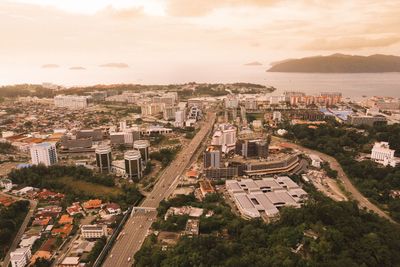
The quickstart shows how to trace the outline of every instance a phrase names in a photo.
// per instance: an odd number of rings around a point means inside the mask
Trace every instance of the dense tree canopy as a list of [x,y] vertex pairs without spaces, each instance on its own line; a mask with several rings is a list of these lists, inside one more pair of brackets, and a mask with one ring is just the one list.
[[[115,183],[112,176],[96,173],[82,166],[64,166],[56,165],[48,167],[41,165],[28,167],[14,170],[9,174],[9,178],[15,183],[21,185],[30,186],[63,192],[67,195],[64,200],[64,204],[69,204],[75,201],[83,200],[94,197],[103,199],[105,201],[110,201],[119,203],[124,208],[141,200],[142,196],[136,186],[127,184],[122,185],[121,189],[115,188]],[[119,193],[99,195],[95,194],[95,190],[91,188],[94,185],[99,185],[111,192],[121,192]],[[85,188],[80,188],[78,183],[74,183],[74,181],[86,181]],[[70,182],[65,183],[66,179]]]
[[370,153],[373,141],[388,141],[393,149],[399,149],[400,139],[400,125],[379,126],[374,128],[366,127],[362,129],[349,129],[345,127],[330,123],[315,129],[310,128],[306,125],[297,125],[288,127],[289,133],[287,137],[309,148],[314,149],[335,157],[342,166],[345,171],[362,193],[376,203],[381,204],[390,211],[392,217],[396,220],[400,221],[400,199],[395,199],[389,196],[391,190],[400,190],[400,167],[383,167],[369,160],[357,161],[356,156],[361,152]]
[[163,251],[155,236],[150,236],[142,248],[135,256],[136,266],[236,266],[338,266],[398,266],[400,262],[400,256],[397,252],[400,248],[400,228],[375,215],[359,209],[355,202],[336,202],[314,192],[311,200],[300,209],[286,208],[281,211],[281,219],[277,222],[268,225],[258,220],[246,221],[232,214],[228,208],[216,204],[212,205],[217,211],[222,208],[224,216],[215,215],[212,229],[208,226],[206,221],[202,218],[200,224],[200,236],[189,238],[182,237],[176,246]]
[[0,259],[2,259],[9,248],[19,228],[24,220],[27,213],[29,209],[29,201],[18,201],[6,207],[0,205]]

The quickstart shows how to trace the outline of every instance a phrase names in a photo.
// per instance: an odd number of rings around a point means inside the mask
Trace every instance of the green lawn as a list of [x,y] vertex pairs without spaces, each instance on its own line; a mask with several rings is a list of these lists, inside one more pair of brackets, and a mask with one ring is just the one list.
[[119,194],[123,193],[121,189],[117,187],[109,187],[98,184],[91,183],[84,181],[80,180],[76,180],[71,177],[66,177],[59,179],[59,182],[69,187],[76,193],[78,193],[82,191],[88,194],[93,195],[100,197],[108,195],[112,195],[116,196]]

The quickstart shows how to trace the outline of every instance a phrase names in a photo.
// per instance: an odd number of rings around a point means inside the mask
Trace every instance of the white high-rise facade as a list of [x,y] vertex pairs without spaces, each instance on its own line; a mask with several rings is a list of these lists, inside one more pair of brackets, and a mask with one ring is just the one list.
[[58,95],[54,97],[54,103],[56,107],[60,107],[74,109],[78,109],[87,108],[92,97],[90,96],[67,95],[66,95]]
[[235,149],[236,141],[236,127],[233,126],[229,124],[221,124],[218,130],[214,132],[211,143],[213,145],[218,145],[222,146],[222,150],[225,154],[226,153],[234,149]]
[[32,164],[36,165],[40,164],[44,164],[46,166],[50,166],[56,163],[57,163],[57,155],[56,148],[55,144],[44,142],[46,143],[43,143],[32,145],[30,151]]
[[186,119],[186,114],[185,110],[180,110],[175,112],[175,127],[183,127]]

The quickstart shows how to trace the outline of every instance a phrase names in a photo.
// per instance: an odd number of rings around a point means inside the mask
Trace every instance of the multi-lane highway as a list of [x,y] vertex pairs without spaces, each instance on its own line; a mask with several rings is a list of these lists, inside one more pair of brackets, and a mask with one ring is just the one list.
[[[178,184],[181,175],[190,162],[196,151],[210,132],[214,123],[216,117],[215,113],[209,112],[202,123],[199,131],[191,141],[188,146],[183,148],[172,163],[166,168],[155,185],[152,191],[142,203],[140,207],[153,209],[158,207],[160,202],[171,194]],[[113,247],[107,256],[103,264],[106,267],[116,267],[131,266],[133,262],[133,256],[140,248],[143,242],[146,237],[152,223],[156,219],[157,213],[151,210],[147,212],[136,212],[126,223]]]

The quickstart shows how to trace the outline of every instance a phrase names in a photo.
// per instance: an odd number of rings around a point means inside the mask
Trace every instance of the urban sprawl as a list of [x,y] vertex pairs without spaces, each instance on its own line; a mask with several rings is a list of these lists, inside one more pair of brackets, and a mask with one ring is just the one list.
[[[182,239],[205,235],[209,220],[220,216],[213,205],[228,208],[234,215],[246,220],[258,220],[267,225],[279,221],[283,210],[301,208],[312,196],[311,188],[335,201],[358,200],[360,206],[392,221],[391,213],[365,198],[346,176],[332,153],[326,150],[318,151],[300,132],[311,133],[331,127],[365,138],[371,132],[400,123],[400,99],[384,97],[364,97],[360,100],[347,99],[339,92],[323,92],[313,95],[295,91],[287,91],[280,95],[273,92],[273,88],[250,84],[222,84],[214,85],[190,83],[185,85],[157,86],[139,86],[127,89],[122,85],[67,89],[51,84],[40,85],[51,95],[43,96],[34,93],[0,97],[0,214],[5,218],[16,211],[23,214],[14,218],[15,227],[2,234],[1,255],[3,266],[21,267],[26,266],[128,266],[134,264],[136,254],[147,240],[153,238],[163,251],[167,251]],[[377,138],[365,143],[360,151],[355,151],[351,144],[340,145],[360,163],[367,162],[382,169],[399,167],[397,141],[381,133]],[[400,199],[400,188],[393,187],[385,193],[389,199]],[[312,239],[319,238],[315,230],[305,230],[304,235]],[[300,242],[292,251],[297,254],[306,245]],[[221,238],[229,238],[229,234],[221,232]],[[46,262],[50,265],[34,265]]]

